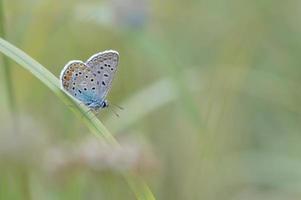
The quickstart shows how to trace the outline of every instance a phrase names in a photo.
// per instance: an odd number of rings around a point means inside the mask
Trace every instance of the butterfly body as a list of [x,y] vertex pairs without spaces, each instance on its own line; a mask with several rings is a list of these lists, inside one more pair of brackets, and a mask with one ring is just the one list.
[[67,63],[63,69],[60,76],[61,84],[62,88],[66,91],[72,96],[76,99],[83,103],[92,110],[96,111],[109,105],[107,100],[105,99],[111,87],[113,78],[116,71],[119,59],[119,55],[118,52],[111,50],[98,53],[92,56],[85,62],[78,60],[74,60]]

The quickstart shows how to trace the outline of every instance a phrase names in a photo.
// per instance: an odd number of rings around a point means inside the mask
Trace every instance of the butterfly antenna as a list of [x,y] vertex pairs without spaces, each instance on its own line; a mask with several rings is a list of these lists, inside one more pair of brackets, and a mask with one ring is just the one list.
[[116,104],[112,103],[111,102],[112,105],[120,109],[120,110],[124,110],[124,108]]
[[111,109],[114,114],[118,117],[120,117],[118,113],[111,107],[110,106],[107,108]]

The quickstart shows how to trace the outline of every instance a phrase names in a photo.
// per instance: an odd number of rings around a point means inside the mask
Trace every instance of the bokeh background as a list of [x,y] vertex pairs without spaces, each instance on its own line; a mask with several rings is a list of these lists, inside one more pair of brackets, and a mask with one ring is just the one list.
[[134,195],[120,174],[129,171],[143,177],[150,186],[157,199],[172,200],[270,200],[292,200],[301,198],[301,88],[301,1],[259,0],[228,0],[222,1],[200,0],[111,0],[63,0],[2,0],[4,18],[1,22],[5,29],[6,39],[30,55],[58,77],[62,68],[69,60],[76,59],[85,60],[95,53],[107,49],[114,49],[120,52],[120,64],[108,100],[125,108],[117,118],[110,109],[103,110],[98,117],[118,139],[124,148],[120,150],[106,145],[91,134],[80,118],[75,117],[68,106],[64,105],[49,89],[28,72],[13,62],[9,61],[10,78],[2,70],[0,84],[0,199],[50,199],[134,199]]

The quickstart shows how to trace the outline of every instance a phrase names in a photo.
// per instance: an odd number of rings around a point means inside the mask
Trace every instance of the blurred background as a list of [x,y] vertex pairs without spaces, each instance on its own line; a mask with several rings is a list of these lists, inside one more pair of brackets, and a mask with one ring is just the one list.
[[0,23],[5,27],[6,39],[30,55],[58,77],[62,68],[68,61],[73,59],[86,60],[94,53],[108,49],[114,49],[120,52],[120,65],[108,97],[109,101],[124,107],[118,119],[110,109],[103,110],[98,117],[115,136],[124,148],[120,150],[106,145],[91,134],[85,125],[50,90],[27,71],[13,62],[9,62],[11,78],[1,70],[0,93],[0,199],[108,199],[134,199],[134,195],[121,175],[128,170],[145,178],[157,199],[172,200],[260,200],[301,199],[301,92],[299,88],[301,81],[301,1],[259,0],[233,0],[221,1],[199,0],[111,0],[62,0],[2,0],[4,20]]

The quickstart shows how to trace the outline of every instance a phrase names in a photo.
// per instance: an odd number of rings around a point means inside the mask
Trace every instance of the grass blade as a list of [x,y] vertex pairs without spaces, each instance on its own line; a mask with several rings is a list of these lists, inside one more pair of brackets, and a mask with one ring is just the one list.
[[[179,100],[181,95],[177,91],[177,85],[172,78],[164,78],[155,82],[139,91],[120,104],[121,105],[126,108],[126,109],[121,112],[122,115],[127,116],[119,119],[117,124],[115,117],[110,117],[105,120],[105,124],[110,127],[112,127],[111,130],[115,133],[122,132],[120,131],[125,130],[133,124],[137,122],[149,114],[157,110],[161,107],[165,106],[173,101]],[[205,77],[200,77],[200,73],[194,70],[189,72],[188,70],[183,72],[183,76],[187,85],[188,91],[195,93],[204,90],[204,83]]]
[[[8,108],[10,109],[10,113],[13,120],[13,124],[12,126],[14,130],[15,133],[17,133],[19,129],[18,128],[18,121],[16,109],[15,98],[14,96],[12,83],[11,76],[11,70],[9,60],[8,61],[7,57],[3,56],[2,60],[3,76],[2,76],[5,87],[6,92],[7,96]],[[5,24],[5,20],[3,4],[3,0],[0,0],[0,37],[6,38]]]
[[[106,128],[95,116],[92,112],[88,112],[88,109],[83,105],[77,103],[68,95],[62,90],[61,91],[59,80],[55,76],[39,63],[22,51],[5,40],[0,37],[0,52],[1,52],[13,60],[25,69],[31,73],[43,83],[51,90],[67,105],[75,105],[73,106],[69,106],[81,119],[96,136],[105,140],[108,144],[120,146],[118,143],[112,135]],[[146,183],[142,180],[132,175],[125,174],[124,176],[131,189],[132,189],[138,200],[156,200]]]

